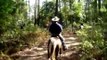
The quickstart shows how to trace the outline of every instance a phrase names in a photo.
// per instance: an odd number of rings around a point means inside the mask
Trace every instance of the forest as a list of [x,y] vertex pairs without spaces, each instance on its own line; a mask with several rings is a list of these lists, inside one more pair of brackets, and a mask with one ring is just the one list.
[[[0,60],[17,60],[16,57],[11,57],[11,55],[19,51],[22,51],[26,48],[31,48],[35,46],[39,46],[38,47],[45,43],[44,41],[46,41],[49,39],[50,35],[49,31],[48,30],[50,22],[51,24],[51,20],[54,16],[58,16],[60,19],[60,23],[62,24],[63,28],[63,35],[70,35],[75,34],[78,39],[81,43],[79,47],[78,47],[80,54],[79,60],[107,60],[107,20],[107,0],[50,0],[44,0],[41,6],[41,3],[40,5],[41,0],[34,0],[35,4],[34,4],[32,9],[30,5],[30,0],[0,0]],[[83,28],[79,27],[83,24]],[[30,11],[33,10],[33,12]]]

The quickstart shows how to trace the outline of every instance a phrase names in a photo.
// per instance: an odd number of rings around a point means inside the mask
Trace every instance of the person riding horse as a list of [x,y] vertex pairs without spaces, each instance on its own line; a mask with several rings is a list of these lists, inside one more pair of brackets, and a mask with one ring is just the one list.
[[56,16],[50,20],[52,21],[52,22],[49,28],[49,32],[51,33],[51,37],[55,37],[58,36],[60,38],[63,48],[64,51],[68,49],[67,48],[64,42],[65,40],[61,33],[63,29],[61,24],[59,23],[57,22],[59,22],[59,18]]

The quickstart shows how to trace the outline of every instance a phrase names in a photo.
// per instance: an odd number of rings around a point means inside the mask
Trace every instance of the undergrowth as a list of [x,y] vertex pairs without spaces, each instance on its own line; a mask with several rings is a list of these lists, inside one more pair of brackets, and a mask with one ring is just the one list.
[[27,31],[27,28],[19,30],[15,29],[17,30],[8,31],[3,34],[2,35],[0,41],[0,60],[13,60],[10,58],[11,54],[13,54],[26,48],[29,48],[33,46],[38,46],[43,45],[46,40],[48,40],[49,36],[49,33],[46,29],[42,28],[41,28],[37,26],[35,27],[35,26],[30,28],[33,28],[30,30],[28,29]]
[[106,47],[105,43],[106,45],[105,41],[106,42],[103,38],[104,38],[103,33],[103,28],[102,30],[101,26],[97,25],[91,26],[87,24],[85,24],[83,29],[81,29],[76,32],[79,38],[82,42],[81,47],[82,51],[81,60],[106,60],[107,58],[106,54],[107,56],[106,51],[107,51]]

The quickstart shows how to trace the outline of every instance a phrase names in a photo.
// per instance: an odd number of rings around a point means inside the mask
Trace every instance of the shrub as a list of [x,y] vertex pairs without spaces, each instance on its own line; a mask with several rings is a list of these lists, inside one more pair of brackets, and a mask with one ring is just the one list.
[[81,60],[85,60],[90,59],[88,60],[98,59],[102,59],[105,57],[103,56],[102,56],[104,52],[103,50],[105,49],[105,44],[104,46],[105,43],[103,42],[105,42],[103,38],[103,33],[102,35],[103,31],[101,27],[97,25],[98,26],[90,26],[87,24],[85,24],[84,27],[84,29],[79,30],[76,32],[79,37],[79,38],[82,42],[81,49],[83,50]]

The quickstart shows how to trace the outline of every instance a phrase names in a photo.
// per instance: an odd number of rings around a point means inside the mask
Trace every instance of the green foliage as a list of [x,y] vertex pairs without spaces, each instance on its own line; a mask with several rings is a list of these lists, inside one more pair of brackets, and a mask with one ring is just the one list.
[[53,15],[54,17],[55,10],[54,12],[55,8],[55,4],[52,2],[44,2],[44,4],[41,9],[40,13],[40,17],[41,15],[40,21],[42,25],[40,26],[44,26],[52,19],[50,19]]
[[[48,31],[40,27],[47,27],[47,23],[48,25],[51,19],[55,14],[55,0],[53,1],[48,2],[44,2],[43,6],[40,8],[38,21],[40,25],[41,26],[34,26],[34,23],[28,19],[27,20],[28,7],[25,2],[24,0],[0,0],[0,47],[1,45],[0,49],[1,53],[0,54],[0,58],[6,56],[4,57],[8,58],[7,54],[11,54],[23,49],[24,48],[26,47],[38,45],[39,46],[45,42],[43,41],[48,39],[49,35]],[[100,54],[101,58],[103,54],[103,58],[106,60],[107,52],[107,43],[104,39],[103,40],[104,36],[103,32],[107,32],[107,12],[107,0],[98,0],[98,3],[97,0],[60,0],[59,3],[58,9],[59,9],[58,13],[58,17],[60,17],[62,24],[63,22],[64,27],[66,27],[65,30],[66,32],[66,28],[69,28],[68,31],[72,31],[70,30],[73,29],[78,32],[76,32],[78,36],[82,42],[81,49],[83,50],[81,59],[84,60],[90,59],[91,60],[95,59],[95,57],[99,57]],[[84,24],[84,28],[79,30],[80,23],[82,23]],[[100,1],[101,5],[99,3]],[[105,36],[106,38],[106,33]],[[72,29],[71,27],[72,25]]]
[[24,1],[22,0],[16,1],[18,0],[0,0],[0,44],[1,48],[0,46],[0,52],[3,52],[1,53],[0,53],[1,57],[0,55],[0,59],[4,58],[2,59],[5,60],[10,60],[9,56],[6,54],[11,54],[16,52],[19,51],[22,43],[20,40],[20,36],[24,33],[22,33],[22,29],[18,28],[21,26],[18,24],[17,25],[18,20],[24,20],[25,18],[24,19],[26,11],[26,6]]
[[94,58],[100,56],[102,59],[102,57],[105,58],[107,57],[102,56],[105,52],[104,51],[105,47],[105,43],[103,42],[105,42],[103,38],[103,32],[101,31],[103,31],[101,27],[97,25],[93,26],[87,25],[88,24],[84,25],[84,29],[77,31],[77,33],[79,37],[82,42],[82,48],[83,52],[82,53],[83,55],[81,59],[85,59],[84,60],[91,58],[89,59],[96,59]]
[[0,52],[0,60],[11,60],[11,58],[7,55],[2,52]]
[[[0,18],[0,27],[2,28],[0,30],[2,33],[0,33],[1,35],[3,32],[6,32],[7,30],[10,30],[16,28],[16,22],[17,22],[17,20],[19,20],[19,19],[23,19],[22,16],[24,13],[22,10],[25,10],[25,9],[22,9],[23,7],[25,7],[24,2],[23,0],[17,1],[16,0],[10,0],[9,2],[8,0],[5,1],[3,0],[0,1],[1,7],[0,7],[1,9],[0,9],[0,16],[1,18]],[[22,8],[20,8],[21,6]],[[20,9],[21,9],[21,10]],[[21,11],[22,11],[22,12]],[[22,12],[23,12],[23,13]],[[20,18],[19,18],[20,17]]]

